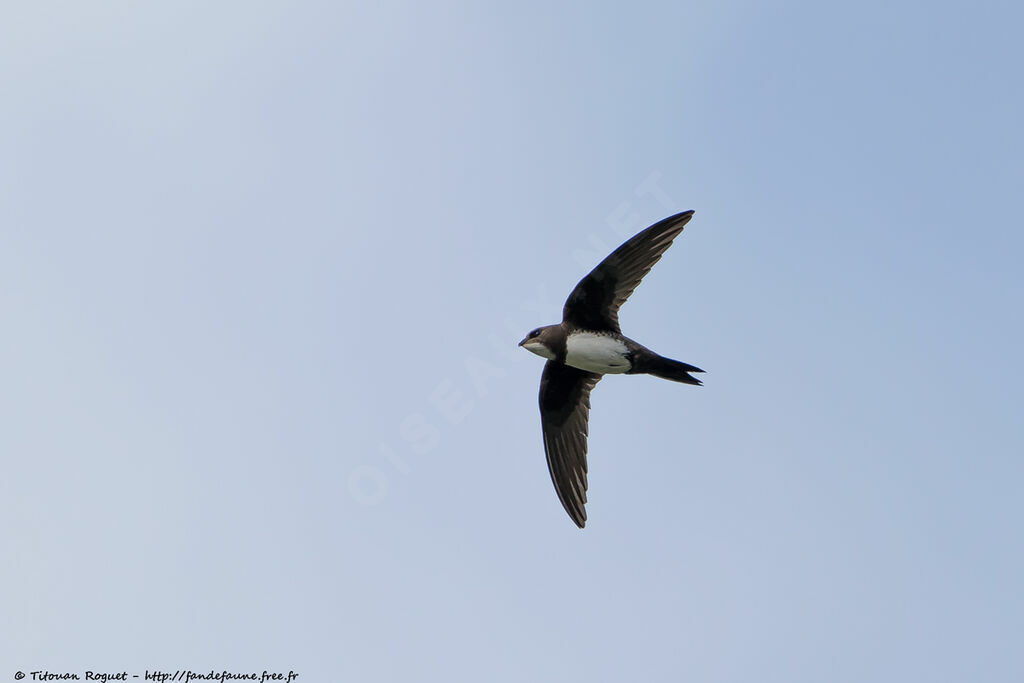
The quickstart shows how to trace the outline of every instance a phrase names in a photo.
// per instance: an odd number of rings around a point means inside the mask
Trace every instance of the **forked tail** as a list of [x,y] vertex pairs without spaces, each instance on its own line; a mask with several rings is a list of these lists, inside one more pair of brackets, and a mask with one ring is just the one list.
[[669,380],[698,386],[702,385],[702,381],[694,377],[689,373],[703,373],[704,371],[692,365],[653,354],[652,357],[644,358],[644,362],[635,370]]

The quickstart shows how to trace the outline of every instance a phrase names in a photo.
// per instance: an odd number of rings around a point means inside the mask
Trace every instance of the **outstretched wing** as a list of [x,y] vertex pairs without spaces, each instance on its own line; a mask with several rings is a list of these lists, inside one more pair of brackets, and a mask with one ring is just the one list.
[[587,372],[555,361],[547,361],[541,379],[539,399],[545,451],[551,477],[560,500],[567,513],[580,528],[584,528],[586,517],[587,463],[586,459],[590,392],[600,379],[602,375]]
[[563,320],[588,330],[607,330],[619,332],[618,309],[630,296],[641,281],[681,232],[694,213],[690,210],[667,218],[645,229],[620,246],[578,283],[568,298],[563,309]]

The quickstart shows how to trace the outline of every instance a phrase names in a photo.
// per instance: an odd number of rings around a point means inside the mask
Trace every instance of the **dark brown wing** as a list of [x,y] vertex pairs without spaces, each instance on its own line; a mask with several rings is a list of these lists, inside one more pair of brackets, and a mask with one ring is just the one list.
[[544,443],[550,474],[559,498],[568,514],[581,529],[585,526],[586,517],[587,463],[586,459],[590,392],[600,379],[602,375],[586,372],[555,361],[547,361],[542,375],[539,399]]
[[681,232],[693,214],[692,210],[674,215],[651,226],[636,235],[619,247],[578,283],[568,298],[563,309],[563,320],[584,329],[620,331],[617,314],[620,306],[626,301],[641,281]]

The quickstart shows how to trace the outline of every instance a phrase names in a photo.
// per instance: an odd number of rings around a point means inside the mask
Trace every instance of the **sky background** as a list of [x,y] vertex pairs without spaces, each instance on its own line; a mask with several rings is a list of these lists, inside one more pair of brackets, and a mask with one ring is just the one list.
[[[6,3],[0,25],[0,514],[6,531],[0,573],[0,680],[22,671],[298,671],[301,681],[1015,682],[1024,679],[1024,353],[1022,20],[1019,2],[581,2]],[[536,398],[543,361],[515,346],[528,329],[557,321],[569,289],[610,250],[647,224],[689,208],[696,217],[621,312],[625,333],[657,351],[706,369],[702,389],[641,377],[608,377],[592,394],[589,526],[580,532],[561,509],[545,468]]]

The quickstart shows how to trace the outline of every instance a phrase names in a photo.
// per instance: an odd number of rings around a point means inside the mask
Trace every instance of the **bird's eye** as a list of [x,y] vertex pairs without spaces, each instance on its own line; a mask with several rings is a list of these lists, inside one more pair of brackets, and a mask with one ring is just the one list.
[[540,328],[534,329],[536,330],[531,331],[530,336],[532,338],[539,336],[540,332],[541,332]]

